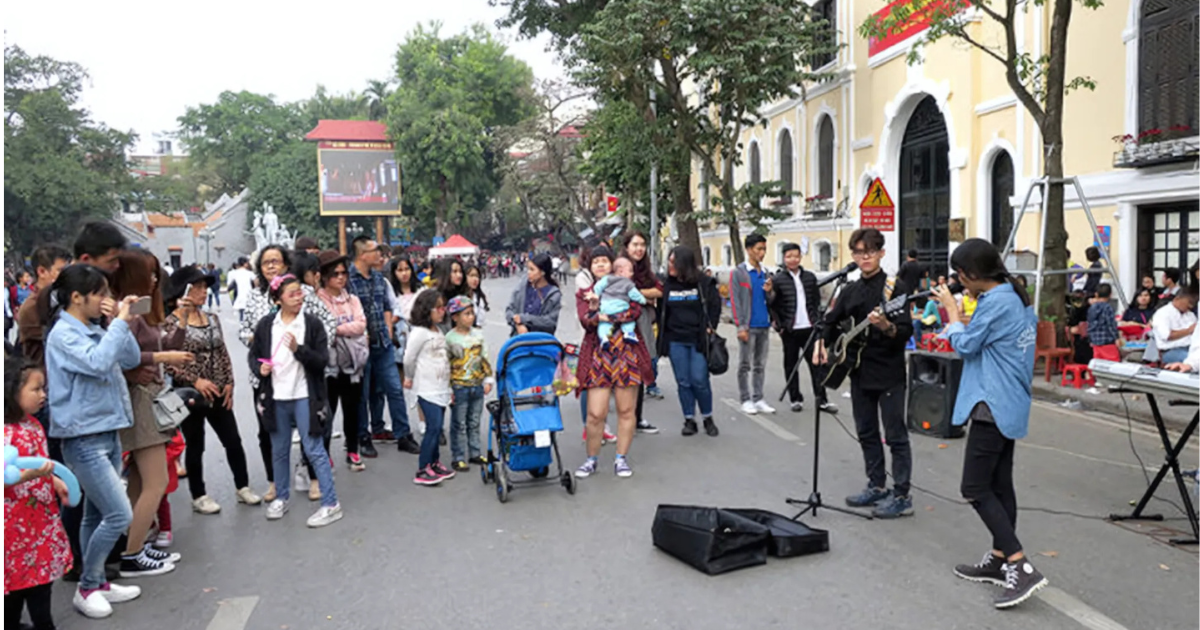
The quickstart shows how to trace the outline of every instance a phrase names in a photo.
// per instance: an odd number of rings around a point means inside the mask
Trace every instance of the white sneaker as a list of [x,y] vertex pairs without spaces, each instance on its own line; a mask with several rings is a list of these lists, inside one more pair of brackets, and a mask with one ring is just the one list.
[[258,505],[263,500],[260,496],[256,494],[247,486],[237,490],[236,494],[238,502],[248,505]]
[[742,402],[741,411],[746,414],[753,415],[758,414],[759,410],[755,403],[750,401]]
[[276,499],[269,504],[266,509],[266,518],[269,520],[277,520],[282,518],[287,512],[289,508],[288,504],[289,503],[281,499]]
[[85,599],[78,589],[73,598],[73,605],[80,613],[87,617],[95,619],[99,619],[108,617],[112,615],[113,610],[109,602],[105,599],[100,590],[92,591]]
[[139,597],[141,593],[141,588],[137,586],[116,584],[109,582],[105,588],[98,591],[107,602],[112,603],[121,603],[133,600]]
[[773,407],[769,406],[764,400],[759,400],[754,403],[757,410],[763,413],[775,413],[776,411]]
[[192,503],[193,511],[201,514],[205,514],[209,515],[218,513],[222,507],[211,498],[207,494],[196,499]]
[[153,543],[156,548],[169,548],[173,542],[173,536],[171,531],[160,531],[155,538]]
[[335,429],[332,433],[331,438],[332,439],[341,439],[343,436],[343,432]]
[[319,528],[333,523],[341,519],[344,515],[339,503],[330,507],[322,507],[307,520],[307,526],[311,528]]

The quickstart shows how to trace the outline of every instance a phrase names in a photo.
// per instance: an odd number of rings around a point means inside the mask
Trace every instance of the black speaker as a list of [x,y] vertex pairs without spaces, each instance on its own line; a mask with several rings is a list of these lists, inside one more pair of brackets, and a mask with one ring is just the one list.
[[908,362],[907,422],[910,431],[945,438],[961,438],[964,434],[964,428],[951,425],[962,369],[962,360],[956,353],[914,351],[909,353]]

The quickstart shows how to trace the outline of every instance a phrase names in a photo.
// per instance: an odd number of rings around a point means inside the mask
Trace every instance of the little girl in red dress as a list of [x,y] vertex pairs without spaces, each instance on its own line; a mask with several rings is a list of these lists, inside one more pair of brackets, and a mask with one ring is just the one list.
[[[39,469],[22,471],[20,482],[6,487],[4,495],[5,585],[5,627],[19,628],[23,610],[27,607],[35,630],[51,630],[55,628],[51,612],[51,586],[72,566],[72,556],[66,532],[60,520],[58,500],[67,501],[67,485],[52,475],[53,463]],[[33,416],[45,403],[45,377],[41,370],[14,357],[6,359],[4,371],[4,444],[16,447],[20,456],[48,457],[46,436],[42,427]]]

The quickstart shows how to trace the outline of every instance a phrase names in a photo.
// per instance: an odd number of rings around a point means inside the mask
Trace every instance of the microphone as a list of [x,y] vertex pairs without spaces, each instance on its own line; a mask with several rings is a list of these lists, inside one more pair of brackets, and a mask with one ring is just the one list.
[[850,273],[857,270],[858,266],[856,262],[850,262],[846,267],[828,276],[827,276],[818,283],[818,287],[820,287],[846,277]]

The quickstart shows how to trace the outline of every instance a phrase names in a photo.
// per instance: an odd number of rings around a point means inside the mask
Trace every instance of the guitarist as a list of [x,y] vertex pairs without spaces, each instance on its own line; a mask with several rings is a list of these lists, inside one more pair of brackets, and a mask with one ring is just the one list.
[[[876,518],[895,518],[913,514],[910,484],[912,457],[905,420],[906,367],[905,362],[905,346],[913,331],[911,317],[906,307],[890,319],[875,310],[892,297],[906,295],[911,291],[902,281],[890,282],[880,266],[884,253],[884,235],[873,227],[853,231],[849,241],[851,253],[861,272],[860,279],[846,285],[836,303],[826,315],[823,338],[816,351],[818,364],[828,363],[828,349],[836,341],[842,324],[851,319],[855,322],[870,321],[859,366],[851,375],[851,397],[857,434],[864,456],[868,485],[862,492],[845,498],[848,506],[855,507],[872,507]],[[887,490],[884,453],[879,430],[880,418],[892,457],[893,491]]]

